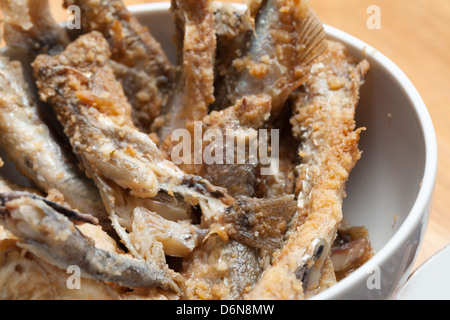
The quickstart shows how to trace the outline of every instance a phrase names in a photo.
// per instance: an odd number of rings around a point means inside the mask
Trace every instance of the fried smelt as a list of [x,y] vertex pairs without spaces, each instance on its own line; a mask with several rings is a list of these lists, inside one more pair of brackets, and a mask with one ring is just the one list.
[[[149,251],[139,252],[142,247],[133,243],[133,229],[134,209],[141,208],[153,212],[170,221],[181,223],[181,227],[170,231],[182,230],[183,234],[176,239],[184,239],[185,252],[192,250],[192,241],[200,241],[197,227],[183,228],[184,220],[192,220],[192,213],[201,212],[199,227],[209,234],[218,234],[227,239],[227,231],[234,227],[227,224],[225,217],[228,210],[236,200],[225,192],[224,188],[216,187],[203,178],[186,174],[173,163],[165,159],[149,136],[122,122],[120,112],[116,115],[111,111],[128,109],[117,105],[127,104],[119,90],[113,91],[109,89],[117,84],[113,74],[108,64],[108,44],[100,33],[93,32],[79,38],[68,46],[62,54],[53,57],[45,55],[39,56],[33,64],[38,86],[42,99],[52,104],[75,151],[100,191],[113,225],[129,250],[136,256],[147,256]],[[163,245],[166,251],[171,239],[161,233],[157,238],[168,240]],[[153,220],[155,230],[161,230],[159,221]],[[115,99],[110,92],[120,95],[122,99]],[[180,241],[171,243],[176,244],[178,253]],[[88,96],[93,99],[84,99]]]
[[[227,137],[220,142],[224,148],[222,154],[214,155],[214,163],[206,163],[202,165],[199,174],[215,185],[226,188],[229,193],[234,196],[242,196],[253,197],[257,195],[258,191],[256,188],[261,170],[256,149],[259,137],[258,130],[267,127],[267,122],[270,117],[271,105],[271,101],[269,97],[265,96],[248,96],[238,100],[234,106],[225,109],[221,111],[214,111],[204,118],[202,122],[203,135],[206,137],[211,132],[211,143],[204,146],[203,154],[210,156],[208,150],[215,146],[219,145],[219,141],[214,141],[216,135]],[[218,153],[221,148],[217,148]]]
[[200,121],[208,114],[209,106],[214,100],[214,68],[216,41],[214,30],[214,11],[210,0],[172,0],[172,6],[177,32],[178,57],[179,63],[176,83],[169,97],[168,102],[163,111],[163,115],[158,121],[162,122],[158,132],[163,145],[163,150],[170,149],[172,132],[177,129],[183,129],[193,125],[192,121]]
[[161,108],[167,101],[167,97],[174,80],[174,67],[169,61],[160,44],[155,40],[146,27],[142,26],[139,22],[127,9],[121,0],[106,1],[102,0],[64,0],[64,6],[77,5],[81,10],[81,32],[88,33],[95,30],[101,32],[110,44],[112,64],[114,70],[124,89],[125,93],[133,108],[133,119],[136,126],[144,132],[150,132],[150,128],[153,121],[161,113]]
[[187,278],[186,283],[186,294],[189,299],[198,300],[238,300],[242,298],[242,294],[252,288],[258,280],[263,269],[262,263],[257,249],[245,245],[235,240],[224,241],[219,237],[211,237],[198,248],[193,254],[183,261],[184,270],[183,275]]
[[246,95],[256,95],[264,93],[270,96],[272,100],[272,116],[275,120],[280,114],[289,95],[307,79],[312,61],[325,50],[325,35],[322,24],[309,7],[308,2],[304,0],[265,0],[260,4],[255,23],[255,30],[247,44],[248,48],[244,50],[242,57],[235,59],[220,87],[217,90],[216,102],[212,107],[217,110],[221,110],[235,104],[235,101]]
[[58,25],[52,17],[48,0],[1,0],[0,5],[4,18],[4,38],[7,45],[12,48],[19,48],[33,55],[40,53],[54,54],[63,50],[70,40],[65,30]]
[[74,264],[80,268],[82,276],[86,278],[116,283],[129,288],[156,287],[173,290],[179,292],[179,286],[173,281],[169,270],[162,269],[155,263],[148,261],[131,258],[126,256],[96,248],[88,239],[84,237],[72,222],[42,201],[26,196],[19,196],[9,201],[10,196],[2,194],[0,198],[2,202],[0,209],[0,223],[8,230],[21,240],[21,247],[25,248],[45,261],[63,270]]
[[[175,164],[166,160],[150,137],[124,122],[123,110],[128,109],[126,100],[108,63],[108,44],[100,33],[93,32],[78,38],[61,55],[53,57],[45,55],[39,56],[33,64],[41,97],[52,104],[64,127],[72,146],[98,187],[117,232],[133,254],[139,254],[126,232],[132,224],[133,210],[137,207],[146,208],[176,222],[190,219],[189,212],[193,206],[202,209],[202,223],[211,224],[217,212],[223,212],[228,205],[222,198],[226,198],[224,190],[216,187],[201,179],[184,174]],[[167,216],[172,207],[178,207],[177,203],[181,205],[181,214],[175,213],[173,218]],[[191,247],[191,240],[184,235],[179,238],[186,238],[186,248]],[[190,237],[197,238],[195,230],[191,229]]]
[[231,227],[227,234],[231,239],[226,241],[217,236],[208,237],[193,253],[183,260],[182,274],[187,278],[187,297],[195,299],[240,299],[256,284],[265,268],[269,265],[273,252],[281,247],[289,224],[297,209],[293,195],[277,199],[262,199],[240,198],[232,207],[228,208],[228,215],[224,216],[227,222],[223,224]]
[[374,252],[371,246],[368,230],[364,227],[341,227],[338,231],[338,236],[333,245],[331,256],[337,279],[340,280],[347,276],[362,265],[373,256]]
[[215,19],[215,30],[217,41],[217,45],[215,61],[215,90],[220,86],[233,62],[235,58],[242,56],[242,51],[246,46],[246,42],[248,39],[248,33],[253,32],[254,30],[254,24],[252,18],[248,15],[248,11],[237,10],[232,4],[226,3],[216,2],[214,3],[215,9],[214,15]]
[[52,133],[46,125],[23,77],[22,65],[16,61],[10,61],[6,58],[0,56],[0,144],[19,171],[43,191],[49,193],[56,188],[63,196],[65,201],[74,209],[91,214],[98,218],[106,228],[110,224],[105,209],[96,186],[79,168],[77,159],[59,144],[58,140]]
[[359,63],[348,55],[344,46],[340,43],[330,42],[322,61],[327,63],[315,63],[312,68],[312,76],[305,85],[304,90],[298,92],[294,104],[294,114],[292,121],[295,135],[303,140],[299,151],[303,161],[296,169],[296,194],[298,198],[298,212],[288,233],[288,240],[282,249],[276,254],[272,266],[265,271],[258,283],[247,296],[248,299],[274,298],[281,299],[305,299],[305,292],[313,290],[319,285],[324,263],[331,253],[331,248],[336,236],[337,230],[343,218],[342,203],[345,196],[345,185],[351,171],[362,155],[357,146],[361,129],[355,130],[355,111],[359,97],[359,92],[369,68],[369,63],[365,59]]

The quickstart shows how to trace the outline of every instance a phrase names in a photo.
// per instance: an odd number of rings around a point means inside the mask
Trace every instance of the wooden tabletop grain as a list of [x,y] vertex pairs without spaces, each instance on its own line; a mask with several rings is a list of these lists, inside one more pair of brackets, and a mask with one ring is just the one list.
[[[438,140],[439,154],[439,165],[437,182],[434,200],[430,214],[430,218],[424,241],[415,266],[417,267],[441,249],[450,244],[450,194],[446,194],[450,189],[450,27],[450,0],[310,0],[311,6],[326,24],[336,27],[353,35],[366,42],[387,56],[402,69],[414,84],[424,99],[433,120]],[[58,21],[64,21],[69,16],[61,7],[62,0],[51,0],[53,13]],[[154,2],[159,2],[152,0],[124,0],[126,5]],[[376,10],[379,10],[379,20],[375,19]],[[233,2],[244,2],[237,0]]]

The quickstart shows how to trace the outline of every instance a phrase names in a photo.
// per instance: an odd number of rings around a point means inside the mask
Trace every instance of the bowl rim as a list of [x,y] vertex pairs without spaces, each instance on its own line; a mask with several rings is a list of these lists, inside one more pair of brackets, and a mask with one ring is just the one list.
[[[350,291],[356,283],[367,280],[368,275],[372,274],[375,266],[382,266],[396,250],[402,246],[422,222],[428,211],[434,192],[437,174],[438,160],[438,151],[436,134],[432,120],[427,108],[420,94],[411,81],[401,69],[392,61],[380,52],[363,41],[337,28],[324,24],[325,31],[329,35],[360,51],[364,56],[379,63],[390,76],[397,81],[411,102],[423,135],[425,150],[425,166],[420,189],[415,202],[406,219],[388,242],[366,263],[344,279],[310,299],[317,300],[339,299],[340,293]],[[161,11],[169,11],[171,2],[155,2],[126,6],[132,14],[139,13]],[[229,3],[237,8],[246,9],[246,4]],[[416,257],[422,243],[420,243],[416,253]]]

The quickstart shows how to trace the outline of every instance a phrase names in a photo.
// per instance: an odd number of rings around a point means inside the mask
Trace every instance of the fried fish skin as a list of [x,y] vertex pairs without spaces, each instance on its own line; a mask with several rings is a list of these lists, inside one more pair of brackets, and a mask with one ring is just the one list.
[[5,300],[110,300],[119,300],[120,296],[119,292],[102,282],[94,280],[82,278],[80,291],[67,288],[67,282],[69,274],[64,270],[58,268],[40,259],[17,245],[17,240],[5,239],[7,240],[0,240],[0,299]]
[[34,55],[40,53],[54,54],[63,50],[70,40],[64,29],[59,26],[52,16],[48,0],[0,0],[0,6],[5,20],[4,29],[4,38],[7,45],[12,48],[19,48],[30,54]]
[[369,68],[369,63],[365,60],[358,62],[348,55],[344,46],[336,42],[330,42],[323,58],[324,63],[315,63],[312,68],[312,75],[305,84],[305,90],[298,91],[294,106],[294,115],[291,120],[294,130],[294,135],[302,139],[299,155],[303,158],[302,162],[296,169],[296,191],[298,206],[297,214],[288,233],[288,239],[284,246],[275,256],[272,266],[266,270],[258,283],[246,297],[248,299],[304,299],[307,292],[317,288],[321,276],[324,263],[328,259],[337,230],[343,218],[342,203],[345,196],[345,186],[351,171],[362,155],[358,147],[359,135],[363,129],[355,129],[355,111],[359,98],[359,92]]
[[296,203],[293,195],[277,199],[262,199],[240,198],[225,218],[229,220],[229,225],[234,227],[229,232],[230,239],[226,241],[217,236],[211,236],[201,243],[183,262],[182,275],[186,277],[186,295],[192,299],[204,299],[235,300],[242,299],[243,295],[250,291],[260,278],[263,271],[269,266],[273,252],[280,248],[284,240],[285,234],[291,219],[296,214]]
[[[74,150],[101,192],[104,203],[117,232],[133,254],[140,256],[125,230],[131,226],[133,210],[137,206],[153,211],[148,202],[164,195],[176,202],[187,205],[187,210],[192,206],[200,206],[203,214],[202,223],[211,224],[217,212],[223,212],[228,205],[224,200],[224,190],[213,186],[200,178],[187,175],[171,162],[165,159],[158,148],[148,135],[141,132],[127,122],[128,116],[123,113],[128,109],[126,99],[108,63],[108,44],[101,34],[95,31],[80,37],[68,46],[64,52],[57,56],[40,55],[33,63],[41,98],[51,103],[62,124]],[[176,221],[190,219],[187,211],[183,217],[178,217]],[[190,237],[197,238],[194,228]],[[185,248],[192,247],[189,240]]]
[[[66,50],[57,56],[39,55],[33,63],[34,70],[41,99],[51,103],[67,135],[76,154],[95,165],[95,171],[114,181],[123,188],[131,190],[137,196],[155,196],[158,190],[159,183],[164,181],[165,177],[174,177],[178,172],[170,162],[164,160],[154,142],[145,134],[138,132],[130,121],[130,106],[121,87],[108,63],[110,53],[108,44],[105,39],[100,33],[94,31],[80,37],[68,46]],[[142,166],[139,162],[144,162],[147,166]]]
[[227,71],[231,65],[234,58],[238,57],[242,54],[241,52],[245,47],[248,33],[254,31],[254,26],[252,18],[249,16],[248,11],[243,11],[236,9],[231,3],[226,3],[214,2],[215,10],[214,14],[215,20],[215,30],[217,41],[217,45],[215,63],[215,87],[218,87],[226,75]]
[[122,286],[133,288],[159,287],[180,292],[178,285],[169,276],[170,270],[164,270],[155,263],[143,260],[139,260],[115,253],[96,248],[88,239],[84,237],[72,222],[67,218],[42,201],[26,196],[19,196],[12,200],[6,199],[2,193],[1,197],[3,204],[0,208],[0,223],[22,241],[20,245],[49,263],[58,267],[63,270],[72,265],[77,265],[80,269],[83,277],[98,280],[115,282]]
[[275,120],[280,114],[289,95],[305,81],[309,74],[310,62],[325,50],[325,35],[322,24],[309,7],[308,1],[300,0],[265,0],[260,3],[255,22],[255,32],[250,34],[248,42],[248,49],[244,50],[242,57],[235,59],[224,80],[217,90],[216,102],[211,108],[218,110],[234,105],[235,101],[246,95],[268,94],[272,100],[272,116]]
[[171,136],[174,130],[188,128],[193,125],[193,121],[200,121],[209,113],[209,106],[214,100],[214,68],[216,48],[216,38],[214,30],[214,11],[211,0],[172,0],[172,10],[177,31],[178,63],[177,81],[163,110],[162,115],[158,120],[159,124],[158,133],[162,143],[162,149],[170,153],[172,143]]
[[78,167],[78,163],[74,156],[62,147],[56,138],[50,131],[44,121],[23,77],[21,64],[16,61],[10,61],[6,58],[0,56],[0,144],[7,153],[10,160],[14,162],[19,171],[45,192],[56,189],[63,194],[64,200],[73,208],[85,213],[89,213],[99,218],[104,226],[108,226],[108,220],[105,209],[97,189],[93,183]]
[[[214,111],[202,119],[202,126],[203,136],[208,132],[220,132],[222,136],[228,139],[232,139],[233,143],[231,147],[227,145],[223,148],[223,156],[212,163],[205,163],[197,168],[198,174],[206,179],[215,185],[226,188],[228,193],[235,197],[244,196],[249,197],[253,197],[258,194],[257,183],[260,178],[260,166],[257,159],[250,159],[250,149],[250,145],[255,146],[258,142],[258,129],[267,128],[268,119],[270,118],[271,104],[271,99],[267,96],[247,96],[237,101],[235,105],[220,111]],[[245,151],[245,159],[239,159],[239,161],[244,160],[244,163],[238,163],[238,152]],[[228,158],[230,154],[230,149],[233,157],[231,161]],[[240,150],[236,151],[234,145],[237,145]],[[210,144],[215,145],[215,141]]]
[[98,31],[102,33],[110,45],[112,65],[116,75],[121,82],[127,97],[133,107],[133,117],[135,125],[142,131],[148,133],[155,118],[160,115],[161,107],[166,104],[168,95],[172,87],[175,77],[175,69],[168,59],[161,46],[153,37],[146,27],[142,26],[138,21],[126,8],[121,0],[65,0],[63,5],[67,8],[72,5],[78,6],[81,10],[81,32],[86,33],[93,31]]
[[[173,163],[165,159],[160,151],[150,137],[123,122],[124,117],[120,110],[127,110],[122,105],[127,103],[122,92],[109,89],[116,88],[117,82],[108,63],[108,44],[100,33],[92,32],[79,38],[68,46],[64,52],[57,56],[40,55],[33,64],[41,99],[52,104],[62,124],[74,150],[99,189],[115,229],[131,252],[139,258],[148,254],[138,252],[129,234],[132,229],[134,209],[138,207],[155,212],[163,217],[173,204],[186,211],[171,221],[177,222],[190,219],[189,212],[193,207],[202,212],[199,227],[211,234],[217,233],[226,238],[227,229],[234,227],[228,224],[225,218],[227,209],[235,203],[236,199],[227,194],[226,190],[215,186],[203,178],[186,174]],[[184,234],[178,238],[186,238],[185,247],[187,252],[193,249],[191,239]],[[189,235],[194,239],[198,238],[196,228],[192,228]],[[161,234],[161,239],[167,239],[167,246],[170,239]]]

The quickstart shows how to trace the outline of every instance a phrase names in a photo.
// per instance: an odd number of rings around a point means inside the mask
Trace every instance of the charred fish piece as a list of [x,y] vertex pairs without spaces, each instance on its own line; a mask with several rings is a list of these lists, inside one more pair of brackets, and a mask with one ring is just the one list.
[[97,188],[89,178],[79,169],[77,158],[61,146],[58,140],[46,125],[34,99],[30,94],[28,86],[23,77],[23,71],[20,62],[12,61],[4,57],[0,57],[0,145],[6,152],[10,160],[13,161],[19,171],[43,191],[48,193],[53,189],[57,190],[64,196],[64,200],[74,209],[94,215],[107,228],[110,224]]
[[78,6],[81,10],[81,33],[88,33],[95,30],[103,34],[109,44],[111,52],[111,64],[124,89],[125,93],[133,108],[133,116],[134,124],[142,131],[148,133],[155,118],[160,115],[161,107],[166,104],[168,95],[172,87],[175,75],[175,69],[168,59],[161,46],[154,38],[146,27],[142,26],[139,22],[127,9],[121,0],[65,0],[63,5],[67,8],[72,5]]
[[[329,257],[338,228],[343,218],[342,203],[345,196],[345,186],[351,171],[362,155],[358,147],[359,136],[362,129],[355,130],[355,111],[359,98],[359,93],[369,68],[367,60],[357,61],[348,55],[344,46],[336,42],[330,42],[321,62],[315,63],[312,68],[312,76],[296,94],[292,122],[295,136],[301,139],[300,154],[302,162],[296,169],[296,191],[298,211],[291,224],[287,241],[281,250],[277,253],[271,266],[264,273],[258,283],[248,295],[248,299],[272,298],[285,299],[298,299],[305,298],[305,293],[318,287],[324,264]],[[272,281],[276,277],[278,281]]]
[[163,110],[162,116],[155,125],[159,127],[158,133],[162,143],[163,150],[171,151],[171,136],[175,129],[182,129],[192,126],[194,121],[200,121],[208,114],[209,106],[214,100],[214,68],[216,44],[216,39],[214,31],[214,12],[211,0],[172,0],[172,10],[177,31],[178,63],[177,81]]
[[2,195],[0,197],[2,201],[0,208],[0,223],[22,241],[21,246],[49,263],[65,270],[72,265],[80,267],[83,277],[98,280],[114,282],[129,288],[158,287],[179,292],[181,287],[172,280],[169,270],[163,270],[155,263],[149,261],[134,259],[115,253],[95,248],[88,239],[84,237],[72,222],[44,202],[24,195]]
[[62,51],[70,41],[66,31],[58,25],[56,21],[52,17],[48,0],[1,0],[0,5],[4,18],[4,38],[7,45],[12,48],[19,48],[30,54],[35,55],[39,53],[44,53],[53,54]]
[[217,90],[216,103],[211,107],[217,111],[234,105],[235,101],[246,95],[268,94],[272,100],[272,118],[276,119],[282,111],[285,102],[291,93],[308,78],[311,62],[325,50],[325,35],[322,24],[309,7],[307,0],[264,0],[260,4],[255,23],[255,32],[250,34],[247,47],[241,57],[235,59],[224,80]]

